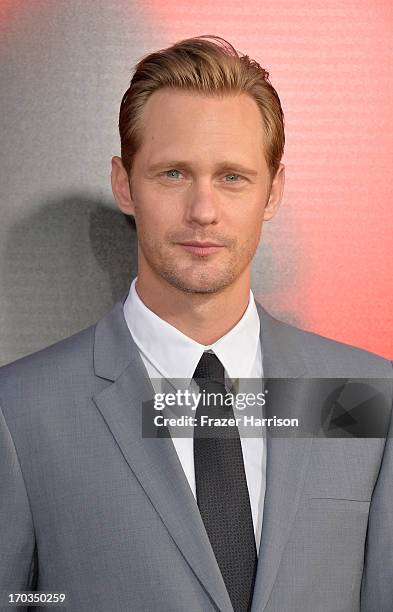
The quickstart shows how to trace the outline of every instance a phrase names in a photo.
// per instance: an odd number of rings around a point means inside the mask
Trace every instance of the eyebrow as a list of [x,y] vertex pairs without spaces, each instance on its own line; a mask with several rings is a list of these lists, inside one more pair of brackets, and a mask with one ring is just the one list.
[[[255,169],[249,168],[240,163],[236,162],[227,161],[223,161],[216,164],[216,170],[222,172],[227,171],[231,171],[235,170],[251,176],[256,176],[259,174]],[[170,160],[168,161],[163,161],[150,165],[147,169],[148,172],[153,172],[162,168],[183,168],[189,170],[191,169],[191,165],[189,162],[178,160]]]

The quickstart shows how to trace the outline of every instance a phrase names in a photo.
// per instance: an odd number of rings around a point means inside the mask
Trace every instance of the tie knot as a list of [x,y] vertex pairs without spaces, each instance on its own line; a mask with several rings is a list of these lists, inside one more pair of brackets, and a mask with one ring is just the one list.
[[195,379],[204,379],[207,381],[214,381],[225,385],[224,372],[224,368],[222,364],[218,358],[214,353],[210,353],[205,351],[202,355],[195,370],[193,377]]

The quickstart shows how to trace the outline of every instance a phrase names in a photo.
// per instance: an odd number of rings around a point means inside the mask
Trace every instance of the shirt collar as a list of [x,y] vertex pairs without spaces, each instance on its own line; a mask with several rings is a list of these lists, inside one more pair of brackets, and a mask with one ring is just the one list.
[[260,328],[260,321],[251,288],[248,306],[240,321],[228,332],[211,345],[202,345],[184,334],[175,327],[159,317],[145,305],[137,293],[135,285],[137,278],[132,281],[129,293],[124,304],[124,316],[131,334],[140,351],[165,378],[179,378],[189,381],[192,377],[196,367],[204,351],[211,350],[215,353],[222,363],[227,374],[232,379],[249,377],[258,348]]

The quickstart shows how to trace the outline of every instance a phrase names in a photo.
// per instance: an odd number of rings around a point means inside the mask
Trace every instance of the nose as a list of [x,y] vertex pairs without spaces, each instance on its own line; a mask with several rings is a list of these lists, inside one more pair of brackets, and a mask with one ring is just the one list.
[[217,223],[219,219],[219,209],[218,194],[214,192],[214,189],[210,182],[206,181],[202,182],[195,181],[192,186],[188,194],[188,198],[186,208],[185,215],[187,223],[195,223],[201,225],[208,225]]

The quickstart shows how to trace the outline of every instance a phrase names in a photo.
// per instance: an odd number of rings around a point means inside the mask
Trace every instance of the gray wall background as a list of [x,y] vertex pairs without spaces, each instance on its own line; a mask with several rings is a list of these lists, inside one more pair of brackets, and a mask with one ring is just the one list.
[[[151,24],[148,12],[149,4],[119,0],[105,1],[73,0],[36,0],[29,2],[0,3],[1,101],[0,129],[1,137],[0,159],[1,201],[0,246],[0,365],[49,345],[89,325],[101,317],[127,289],[137,269],[135,231],[129,222],[116,208],[110,189],[110,158],[119,152],[117,123],[120,100],[128,85],[133,65],[145,54],[189,36],[212,33],[226,37],[237,47],[237,35],[210,25],[210,15],[192,8],[196,22],[180,17],[171,33]],[[286,245],[285,265],[270,256],[270,227],[266,227],[262,246],[255,261],[253,287],[257,295],[273,295],[276,288],[296,284],[298,269],[297,243],[290,235],[291,211],[284,206],[274,229]],[[296,313],[287,311],[278,313],[291,322],[296,322]]]

